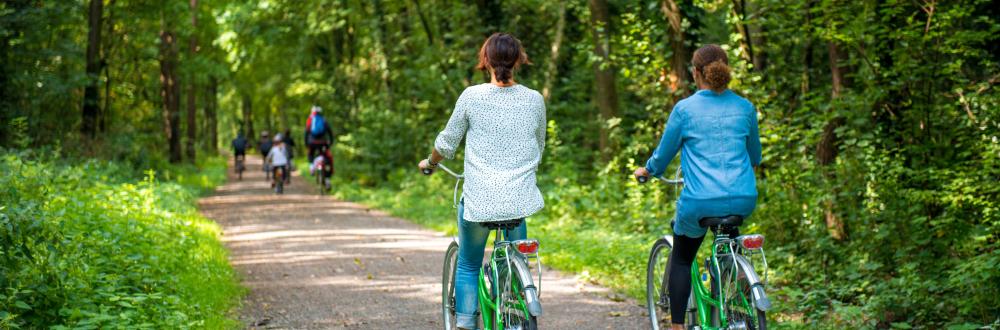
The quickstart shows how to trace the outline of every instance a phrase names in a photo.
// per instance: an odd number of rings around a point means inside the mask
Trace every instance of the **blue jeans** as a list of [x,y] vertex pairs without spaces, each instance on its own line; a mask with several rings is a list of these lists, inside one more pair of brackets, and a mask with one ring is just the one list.
[[[477,329],[478,291],[478,281],[479,271],[483,264],[485,247],[490,231],[485,227],[478,223],[464,220],[464,202],[460,202],[458,208],[458,225],[459,249],[455,276],[456,314],[456,323],[458,328]],[[520,226],[512,230],[505,231],[505,235],[508,240],[518,240],[526,238],[526,225],[523,221]]]

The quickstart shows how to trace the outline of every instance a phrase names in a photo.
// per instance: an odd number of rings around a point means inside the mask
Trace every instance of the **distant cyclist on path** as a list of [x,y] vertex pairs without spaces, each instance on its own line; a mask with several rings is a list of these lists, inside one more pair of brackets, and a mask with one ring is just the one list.
[[237,136],[237,137],[232,140],[231,145],[233,150],[234,158],[234,168],[238,173],[241,161],[245,161],[246,150],[248,142],[241,131]]
[[[262,157],[266,157],[269,153],[272,148],[273,144],[268,131],[263,131],[260,135],[260,139],[258,145],[258,150]],[[262,168],[265,173],[265,180],[270,180],[271,171],[267,162],[265,161],[263,164]]]
[[757,196],[754,167],[760,165],[762,154],[756,109],[750,102],[727,88],[731,78],[727,55],[719,46],[710,44],[702,47],[695,52],[692,59],[694,79],[699,89],[696,93],[676,104],[670,114],[661,141],[646,165],[635,170],[635,177],[662,176],[677,153],[681,152],[681,167],[685,182],[681,195],[677,202],[674,228],[674,246],[670,256],[668,292],[670,304],[672,329],[683,330],[688,299],[691,289],[691,267],[706,230],[698,225],[700,218],[736,215],[748,217],[755,208]]
[[[455,276],[456,324],[459,329],[476,329],[478,273],[483,261],[485,246],[490,231],[479,223],[527,218],[542,209],[544,205],[541,193],[536,184],[536,173],[544,149],[546,126],[546,112],[543,97],[536,91],[515,82],[513,73],[520,65],[529,62],[519,40],[508,34],[496,33],[487,39],[480,50],[478,69],[489,71],[492,82],[466,88],[458,100],[445,129],[438,135],[431,155],[419,164],[419,168],[433,170],[443,158],[453,159],[462,139],[466,140],[463,196],[458,208],[459,249]],[[508,240],[526,239],[526,225],[523,221],[519,227],[509,232]]]
[[310,114],[306,122],[305,136],[304,140],[308,150],[308,161],[312,163],[317,152],[321,147],[325,146],[329,148],[333,141],[334,137],[329,125],[322,114],[322,108],[314,104],[311,109]]

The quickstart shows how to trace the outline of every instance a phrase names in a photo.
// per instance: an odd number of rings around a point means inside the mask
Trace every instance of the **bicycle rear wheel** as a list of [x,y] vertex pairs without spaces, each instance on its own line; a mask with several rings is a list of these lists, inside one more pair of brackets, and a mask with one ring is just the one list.
[[648,312],[653,330],[665,329],[669,329],[671,325],[670,310],[670,305],[667,287],[667,283],[669,283],[669,258],[672,248],[672,240],[670,236],[666,236],[656,241],[651,250],[647,266],[646,287],[646,299]]
[[[512,269],[509,271],[506,263],[498,263],[498,269],[499,281],[494,282],[494,285],[499,284],[501,305],[497,309],[500,320],[502,320],[504,330],[537,330],[537,317],[530,314],[527,308],[524,288],[523,283],[531,281],[522,279],[519,272]],[[493,293],[498,291],[491,290]],[[510,276],[509,280],[506,276]]]
[[322,170],[321,169],[317,169],[315,173],[316,182],[319,192],[320,195],[324,195],[326,194],[326,190],[324,188],[324,178],[322,174]]
[[726,267],[722,269],[722,283],[724,290],[724,307],[729,325],[744,324],[746,329],[753,330],[766,330],[766,313],[757,308],[756,302],[753,298],[750,284],[743,269],[739,267]]
[[456,323],[455,298],[455,274],[457,262],[458,248],[458,243],[453,241],[446,251],[442,275],[442,319],[445,330],[452,330],[457,329]]

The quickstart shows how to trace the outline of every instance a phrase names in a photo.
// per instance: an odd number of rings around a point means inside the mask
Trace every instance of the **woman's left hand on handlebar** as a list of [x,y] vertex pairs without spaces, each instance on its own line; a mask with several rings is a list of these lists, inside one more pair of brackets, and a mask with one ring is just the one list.
[[431,165],[428,159],[422,159],[418,165],[418,166],[424,174],[428,175],[433,173],[433,172],[436,167]]
[[643,177],[647,178],[651,175],[645,167],[640,167],[634,170],[634,176],[638,179]]

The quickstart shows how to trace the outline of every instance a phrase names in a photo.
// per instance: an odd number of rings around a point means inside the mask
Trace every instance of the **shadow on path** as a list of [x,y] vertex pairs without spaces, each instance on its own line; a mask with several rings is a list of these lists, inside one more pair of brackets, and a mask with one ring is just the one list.
[[[440,329],[440,276],[444,251],[452,238],[356,204],[344,202],[318,195],[311,181],[295,174],[284,195],[274,195],[264,178],[259,157],[248,157],[247,170],[240,181],[230,172],[228,183],[218,188],[215,195],[201,199],[199,205],[204,215],[217,221],[224,229],[224,241],[231,252],[230,261],[242,276],[243,284],[251,290],[243,303],[240,318],[248,328],[273,329]],[[616,302],[607,298],[609,291],[551,271],[545,271],[542,285],[542,301],[545,311],[539,322],[542,329],[640,329],[648,326],[643,309],[632,302]]]

